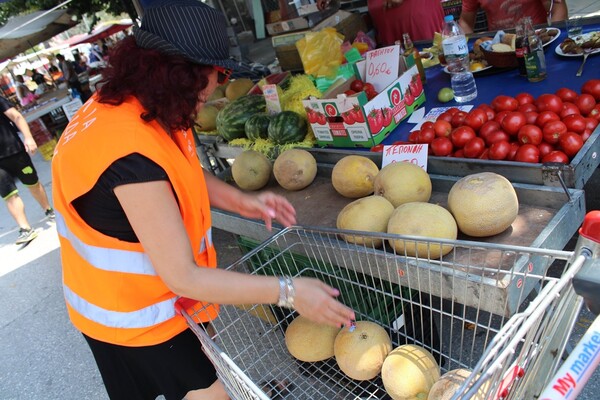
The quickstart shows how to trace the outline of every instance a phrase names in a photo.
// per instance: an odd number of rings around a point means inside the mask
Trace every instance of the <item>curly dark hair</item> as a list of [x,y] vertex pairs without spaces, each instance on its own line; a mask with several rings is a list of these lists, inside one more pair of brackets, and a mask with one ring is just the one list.
[[98,94],[98,102],[116,105],[123,103],[129,96],[134,96],[146,110],[139,116],[145,121],[157,120],[172,130],[189,129],[192,125],[199,94],[208,84],[208,76],[212,70],[212,66],[196,64],[180,56],[166,55],[156,50],[140,48],[132,35],[120,41],[111,51],[109,58],[109,65],[102,72],[103,76]]

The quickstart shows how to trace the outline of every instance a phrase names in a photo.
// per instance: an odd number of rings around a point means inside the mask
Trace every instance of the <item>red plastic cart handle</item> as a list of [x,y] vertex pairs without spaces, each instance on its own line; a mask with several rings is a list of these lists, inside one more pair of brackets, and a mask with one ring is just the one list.
[[199,301],[191,299],[183,297],[180,297],[175,303],[175,310],[179,313],[181,314],[194,305]]
[[520,366],[516,365],[508,371],[504,378],[501,382],[500,386],[498,390],[496,399],[502,399],[508,396],[510,388],[515,380],[523,377],[525,373],[524,369]]
[[591,211],[587,213],[584,219],[582,226],[579,230],[580,235],[595,242],[600,243],[600,211],[596,210],[597,211]]

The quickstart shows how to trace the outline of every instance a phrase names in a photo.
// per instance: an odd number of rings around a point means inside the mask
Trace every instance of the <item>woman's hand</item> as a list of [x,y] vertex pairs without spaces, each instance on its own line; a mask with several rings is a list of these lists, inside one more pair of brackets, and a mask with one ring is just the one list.
[[256,219],[261,219],[265,221],[266,227],[269,231],[272,229],[272,223],[273,219],[277,219],[283,226],[288,227],[296,223],[296,211],[289,201],[283,197],[270,192],[263,192],[256,195],[252,194],[245,194],[240,197],[237,212],[244,217]]
[[338,290],[329,286],[317,279],[299,277],[293,279],[295,293],[294,302],[294,307],[299,314],[313,321],[339,327],[348,326],[356,319],[354,311],[341,303],[335,299],[339,294]]

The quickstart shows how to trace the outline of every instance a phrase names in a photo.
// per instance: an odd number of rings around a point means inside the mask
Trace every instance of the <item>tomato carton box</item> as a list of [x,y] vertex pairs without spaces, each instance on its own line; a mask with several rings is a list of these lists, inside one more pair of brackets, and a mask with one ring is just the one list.
[[413,66],[404,71],[399,77],[369,101],[364,91],[354,95],[347,95],[343,93],[349,89],[352,79],[339,86],[319,99],[312,97],[302,101],[307,113],[308,120],[316,137],[317,145],[333,147],[362,147],[369,148],[382,142],[388,134],[396,128],[400,122],[409,116],[417,108],[425,102],[425,95],[417,68]]

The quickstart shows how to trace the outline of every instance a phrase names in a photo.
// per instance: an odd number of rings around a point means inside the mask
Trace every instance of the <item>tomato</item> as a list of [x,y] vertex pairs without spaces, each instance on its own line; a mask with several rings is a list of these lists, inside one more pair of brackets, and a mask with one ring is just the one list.
[[540,158],[542,158],[546,155],[555,150],[555,149],[553,145],[543,141],[538,146],[539,152],[540,150]]
[[518,142],[511,142],[510,145],[511,146],[510,149],[508,156],[505,158],[510,161],[514,161],[516,156],[516,154],[520,146]]
[[482,110],[486,112],[488,119],[488,121],[493,120],[496,114],[494,110],[488,105],[484,103],[482,104],[480,104],[477,108]]
[[586,130],[589,130],[591,133],[597,127],[600,122],[600,121],[590,117],[586,117],[588,118],[585,118],[586,124]]
[[326,125],[327,123],[327,119],[325,115],[326,114],[320,113],[322,112],[317,112],[316,115],[317,115],[316,118],[317,118],[316,123],[322,125]]
[[510,111],[501,111],[497,113],[496,114],[494,118],[494,122],[495,121],[501,124],[503,119],[507,116]]
[[428,144],[432,142],[436,137],[435,131],[431,128],[422,128],[419,133],[417,139],[417,143],[426,143]]
[[575,91],[564,87],[559,89],[554,93],[564,102],[573,102],[577,99],[578,95]]
[[542,162],[544,163],[555,162],[567,164],[569,163],[569,159],[567,155],[563,152],[559,150],[555,150],[551,152],[542,157]]
[[565,124],[561,121],[555,120],[557,121],[550,121],[545,124],[542,130],[543,134],[543,140],[551,144],[557,144],[561,136],[567,132],[567,128]]
[[419,75],[415,74],[412,78],[410,83],[409,84],[409,88],[411,92],[414,97],[415,98],[420,97],[419,96],[423,91],[424,90],[422,82]]
[[530,143],[528,144],[538,145],[542,142],[543,136],[541,129],[535,125],[528,125],[526,124],[521,127],[518,132],[517,138],[520,143],[525,144]]
[[409,134],[408,139],[409,142],[412,143],[416,144],[418,141],[418,136],[420,132],[420,130],[416,130],[414,131],[413,131]]
[[580,115],[570,115],[561,120],[566,125],[567,131],[571,131],[579,134],[583,133],[586,127],[586,121],[584,117]]
[[459,111],[452,115],[451,123],[454,128],[458,127],[463,125],[466,117],[467,113],[463,111]]
[[579,134],[572,132],[568,132],[560,136],[559,145],[561,149],[567,156],[572,157],[576,155],[579,150],[580,150],[584,143],[583,139]]
[[474,137],[465,144],[463,148],[463,153],[466,158],[476,158],[480,156],[484,151],[486,147],[483,139],[479,137]]
[[353,120],[357,123],[364,123],[365,119],[364,114],[362,108],[358,105],[354,105],[351,111],[352,116]]
[[409,106],[413,104],[415,99],[414,95],[411,92],[408,88],[404,94],[404,101],[405,105]]
[[489,159],[489,150],[490,149],[486,148],[484,150],[478,158],[481,159]]
[[491,105],[493,109],[497,112],[502,111],[513,111],[517,109],[520,103],[514,98],[509,96],[501,95],[495,97],[492,101]]
[[523,112],[523,113],[532,111],[537,112],[537,107],[534,105],[536,104],[528,103],[527,104],[523,104],[518,107],[517,111]]
[[380,131],[383,127],[383,116],[381,110],[382,109],[373,109],[369,114],[367,118],[368,123],[370,129],[372,133],[376,133]]
[[583,141],[586,142],[589,138],[591,136],[592,132],[591,130],[586,129],[581,135]]
[[449,121],[442,120],[438,120],[433,124],[433,128],[436,134],[436,136],[441,137],[448,137],[450,134],[452,130],[452,126]]
[[355,122],[352,116],[352,112],[350,111],[346,111],[341,114],[342,117],[344,122],[345,123],[350,125],[355,123]]
[[449,113],[452,116],[458,112],[461,111],[461,110],[456,107],[452,107],[445,111],[445,112]]
[[439,156],[449,156],[453,151],[453,145],[451,141],[448,137],[436,137],[431,143],[431,148],[434,155]]
[[306,110],[307,118],[308,122],[312,124],[317,122],[317,117],[316,112],[311,109],[307,107],[305,110]]
[[383,150],[384,145],[383,144],[379,144],[370,148],[370,151],[373,152],[382,152]]
[[501,140],[492,144],[489,148],[489,159],[496,160],[505,160],[508,156],[511,150],[511,146],[509,142],[505,140]]
[[507,114],[505,118],[502,120],[501,125],[504,131],[510,135],[516,135],[521,127],[526,124],[526,119],[524,114],[520,112],[511,112]]
[[485,140],[487,145],[490,146],[495,143],[501,141],[505,141],[509,142],[510,141],[510,137],[508,134],[501,130],[496,130],[498,131],[493,132],[487,136],[484,140]]
[[356,94],[357,92],[353,90],[349,89],[345,91],[344,90],[344,94],[348,95],[346,96],[351,96]]
[[538,113],[534,111],[529,111],[531,112],[525,112],[526,122],[528,124],[536,124],[537,118],[539,114]]
[[370,100],[376,96],[377,94],[373,85],[374,84],[368,83],[364,83],[363,88],[364,91],[367,96],[368,100]]
[[479,131],[479,136],[483,138],[483,139],[487,141],[487,137],[491,134],[499,130],[501,130],[501,127],[499,123],[493,120],[492,120],[485,122]]
[[582,85],[581,92],[583,94],[588,94],[592,95],[597,102],[600,102],[600,79],[592,79],[587,81]]
[[527,93],[520,93],[515,96],[515,98],[518,102],[519,105],[529,104],[533,104],[535,101],[535,99],[531,94]]
[[[383,127],[387,127],[387,126],[391,125],[393,116],[392,109],[387,107],[382,109],[383,123]],[[429,128],[432,129],[433,131],[433,128]]]
[[563,106],[563,102],[557,95],[551,94],[542,94],[537,98],[536,102],[537,108],[538,106],[538,111],[545,111],[547,110],[552,111],[558,114],[562,111]]
[[456,148],[463,148],[467,142],[477,136],[474,130],[468,126],[460,126],[451,132],[450,138],[452,142]]
[[597,104],[587,116],[595,119],[600,120],[600,104]]
[[437,117],[436,121],[441,120],[446,121],[450,123],[452,119],[452,114],[447,111],[441,114]]
[[521,162],[534,163],[539,163],[539,150],[537,146],[530,144],[522,144],[518,149],[515,156],[515,161]]
[[434,128],[434,122],[430,121],[425,121],[421,126],[421,128]]
[[356,91],[354,92],[359,92],[364,90],[364,83],[363,81],[359,79],[356,79],[350,83],[350,89]]
[[559,121],[560,117],[555,113],[551,111],[543,111],[538,114],[538,116],[536,120],[536,125],[541,128],[543,128],[547,122],[552,121]]
[[487,123],[488,117],[484,110],[479,109],[472,109],[466,116],[464,121],[466,125],[467,125],[474,129],[477,133],[486,121]]
[[593,110],[596,105],[596,101],[592,95],[585,93],[581,95],[580,95],[575,102],[575,104],[581,113],[583,115],[587,115]]
[[559,115],[561,119],[563,119],[568,116],[570,115],[577,114],[577,115],[581,114],[580,110],[575,104],[568,102],[564,102],[563,105],[563,109]]
[[462,158],[464,158],[464,153],[463,149],[459,149],[457,150],[453,153],[453,157]]

